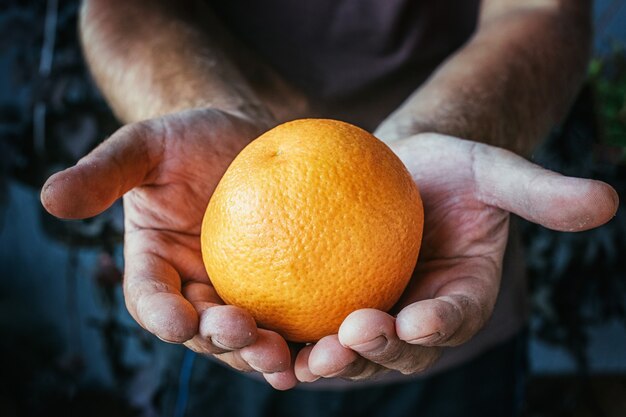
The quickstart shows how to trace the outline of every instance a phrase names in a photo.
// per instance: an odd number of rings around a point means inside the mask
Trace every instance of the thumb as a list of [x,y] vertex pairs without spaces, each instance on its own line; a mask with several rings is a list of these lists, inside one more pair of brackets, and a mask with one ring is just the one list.
[[161,158],[162,152],[162,131],[149,121],[125,126],[120,129],[72,167],[52,175],[43,186],[41,193],[41,201],[46,210],[54,216],[67,219],[77,219],[95,216],[110,207],[115,201],[132,188],[147,182]]
[[584,231],[601,225],[613,218],[618,208],[619,200],[617,192],[609,185],[600,181],[580,178],[568,177],[540,167],[509,151],[485,145],[480,145],[473,148],[475,178],[480,199],[487,204],[492,205],[516,214],[528,220],[554,230],[565,231]]

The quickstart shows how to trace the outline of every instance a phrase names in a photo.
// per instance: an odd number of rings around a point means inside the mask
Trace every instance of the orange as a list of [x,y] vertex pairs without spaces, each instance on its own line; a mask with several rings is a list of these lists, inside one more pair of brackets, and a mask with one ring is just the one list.
[[203,222],[201,235],[203,259],[209,276],[217,292],[225,302],[247,309],[261,327],[277,331],[288,340],[299,342],[313,342],[326,335],[337,333],[340,324],[350,312],[363,308],[390,309],[398,299],[409,281],[419,253],[423,224],[423,207],[417,187],[403,164],[386,145],[364,130],[344,122],[321,119],[305,119],[285,123],[265,133],[251,143],[235,158],[218,185],[209,202]]

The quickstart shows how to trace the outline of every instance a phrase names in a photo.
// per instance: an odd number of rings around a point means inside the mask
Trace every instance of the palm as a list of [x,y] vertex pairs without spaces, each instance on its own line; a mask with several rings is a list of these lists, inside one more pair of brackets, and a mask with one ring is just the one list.
[[190,280],[208,282],[200,255],[199,237],[202,218],[210,197],[224,172],[234,157],[256,133],[251,126],[218,112],[205,110],[187,112],[163,117],[158,123],[159,132],[154,134],[147,125],[141,134],[152,135],[159,145],[150,157],[156,159],[155,168],[141,186],[133,189],[124,196],[126,243],[131,249],[156,254],[173,266],[180,276],[183,283]]
[[413,277],[392,315],[373,309],[356,310],[344,320],[337,335],[327,336],[314,345],[303,348],[297,357],[295,373],[301,381],[312,381],[320,376],[359,379],[390,369],[409,374],[422,371],[437,359],[441,346],[453,346],[469,341],[489,318],[498,295],[504,250],[507,242],[509,213],[515,213],[529,220],[557,230],[582,230],[598,226],[609,219],[616,208],[615,192],[608,185],[595,181],[564,177],[536,166],[506,150],[438,134],[421,134],[388,144],[403,161],[420,189],[424,204],[425,226],[421,251]]
[[[488,272],[490,284],[497,288],[499,277],[495,270],[501,261],[507,241],[509,212],[487,204],[481,200],[476,184],[473,153],[474,145],[468,142],[460,141],[441,143],[437,146],[424,140],[423,149],[413,153],[408,165],[418,168],[412,170],[412,174],[420,189],[424,203],[425,225],[422,247],[413,279],[398,306],[402,308],[414,302],[438,297],[442,289],[459,276],[454,270],[464,270],[469,275],[482,275],[475,271]],[[440,137],[434,140],[446,141]]]
[[250,314],[239,308],[224,305],[211,285],[202,263],[199,237],[203,215],[211,195],[229,164],[245,145],[267,127],[244,118],[209,109],[186,111],[127,126],[121,129],[75,166],[56,174],[48,180],[42,192],[42,202],[51,213],[63,218],[80,218],[96,215],[124,194],[125,228],[125,268],[124,289],[126,304],[131,315],[145,328],[166,341],[184,343],[194,351],[214,355],[241,371],[261,370],[275,387],[286,388],[296,383],[292,372],[288,370],[290,354],[286,342],[277,333],[257,328]]

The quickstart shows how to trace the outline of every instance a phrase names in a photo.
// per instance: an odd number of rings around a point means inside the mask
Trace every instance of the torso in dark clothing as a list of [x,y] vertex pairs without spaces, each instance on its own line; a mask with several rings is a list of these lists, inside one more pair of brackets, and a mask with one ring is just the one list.
[[[349,121],[372,130],[428,77],[433,70],[470,37],[475,27],[479,0],[284,0],[206,0],[213,3],[215,12],[231,32],[282,75],[317,101],[323,111],[321,115]],[[510,338],[522,329],[526,315],[526,286],[522,252],[517,233],[512,230],[503,264],[503,276],[498,299],[490,322],[469,342],[460,346],[446,349],[442,357],[427,373],[433,375],[464,363],[489,348]],[[349,384],[341,380],[323,378],[309,385],[312,389],[346,388]],[[370,384],[406,381],[416,377],[390,372]]]
[[380,121],[418,87],[439,64],[467,40],[475,28],[479,0],[309,0],[209,0],[214,11],[231,33],[255,52],[285,78],[323,106],[327,115],[367,125]]

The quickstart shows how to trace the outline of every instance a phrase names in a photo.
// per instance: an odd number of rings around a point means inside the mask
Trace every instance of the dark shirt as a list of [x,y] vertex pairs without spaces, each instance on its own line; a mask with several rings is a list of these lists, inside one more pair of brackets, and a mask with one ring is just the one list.
[[[287,79],[321,103],[328,116],[353,122],[365,128],[373,129],[427,78],[434,69],[470,37],[475,27],[479,0],[473,0],[264,0],[212,0],[217,15],[231,32]],[[432,375],[476,357],[480,353],[518,333],[524,324],[526,316],[526,285],[523,260],[518,234],[512,229],[504,261],[501,288],[491,321],[472,340],[463,345],[445,350],[442,357],[426,374]],[[308,386],[312,388],[344,388],[351,385],[341,380],[323,378]],[[369,384],[403,381],[421,377],[389,373]]]
[[209,0],[215,12],[231,33],[255,52],[286,79],[326,107],[328,115],[349,120],[360,119],[359,115],[369,115],[379,120],[392,111],[427,78],[434,69],[469,38],[475,28],[479,0],[438,0],[434,1],[404,0]]

